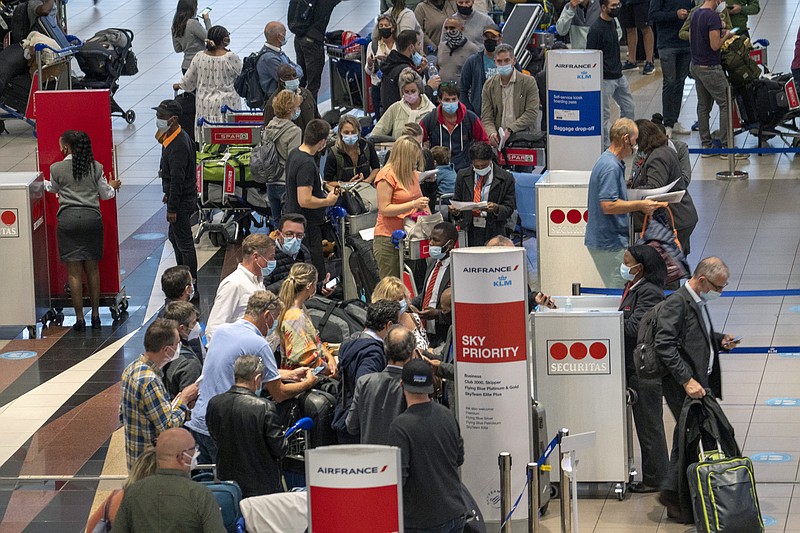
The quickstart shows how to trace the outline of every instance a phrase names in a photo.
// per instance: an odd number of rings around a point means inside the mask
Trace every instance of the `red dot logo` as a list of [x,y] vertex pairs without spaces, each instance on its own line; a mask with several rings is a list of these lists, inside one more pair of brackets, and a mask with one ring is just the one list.
[[564,343],[558,342],[551,345],[550,350],[550,354],[553,359],[560,360],[565,359],[568,353],[568,348]]
[[10,210],[5,210],[0,216],[0,220],[4,225],[9,226],[13,225],[17,219],[16,214]]
[[583,214],[583,218],[584,222],[588,222],[588,208]]
[[564,222],[566,218],[565,212],[560,209],[555,209],[551,212],[550,217],[551,221],[555,224],[560,224]]
[[576,342],[572,344],[569,350],[570,354],[574,359],[579,360],[584,359],[588,352],[587,348],[585,344],[581,342]]
[[567,220],[572,224],[577,224],[581,222],[582,216],[580,211],[576,209],[572,209],[568,211],[567,216]]
[[597,360],[605,358],[608,352],[608,351],[604,343],[598,342],[593,342],[589,348],[589,353],[591,357]]

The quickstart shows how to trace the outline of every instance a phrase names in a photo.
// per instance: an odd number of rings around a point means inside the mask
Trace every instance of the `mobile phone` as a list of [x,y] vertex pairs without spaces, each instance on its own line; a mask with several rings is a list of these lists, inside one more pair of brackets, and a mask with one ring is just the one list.
[[204,376],[201,374],[194,383],[198,384],[203,380]]
[[213,8],[209,7],[205,7],[199,14],[201,17],[211,12]]
[[323,286],[327,289],[333,289],[338,283],[338,277],[332,279],[327,283]]
[[729,343],[739,343],[743,338],[743,336],[737,336],[729,341]]
[[313,373],[315,376],[319,376],[321,374],[326,370],[327,366],[323,365],[322,365],[315,368],[314,367]]

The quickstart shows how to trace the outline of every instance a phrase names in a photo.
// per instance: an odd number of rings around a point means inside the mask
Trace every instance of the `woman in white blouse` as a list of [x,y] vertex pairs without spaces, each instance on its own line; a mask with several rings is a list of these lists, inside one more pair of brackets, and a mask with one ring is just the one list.
[[[234,53],[228,50],[230,43],[230,33],[223,26],[214,26],[208,30],[208,38],[206,42],[206,50],[196,55],[181,82],[173,84],[173,90],[181,89],[188,92],[196,91],[196,120],[202,117],[211,122],[222,122],[221,107],[225,105],[236,110],[241,107],[241,99],[235,90],[233,85],[235,80],[242,70],[242,60]],[[201,140],[201,127],[195,125],[195,139]]]

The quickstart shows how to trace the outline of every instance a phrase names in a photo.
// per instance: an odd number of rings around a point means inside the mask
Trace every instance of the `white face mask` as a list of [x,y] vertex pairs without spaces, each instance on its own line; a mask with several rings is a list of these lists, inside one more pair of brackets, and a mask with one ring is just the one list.
[[173,354],[167,362],[168,363],[170,363],[176,360],[180,357],[180,347],[179,347],[176,349],[175,350],[173,346],[174,352]]
[[[200,452],[196,449],[194,453],[191,457],[190,465],[189,466],[190,470],[196,470],[198,465],[198,459]],[[186,451],[182,452],[183,455],[187,456],[189,455]]]
[[717,291],[713,290],[710,291],[701,293],[699,295],[701,299],[707,302],[713,301],[721,297],[721,293]]
[[475,173],[480,176],[486,176],[491,173],[492,169],[492,165],[490,165],[482,169],[474,169]]

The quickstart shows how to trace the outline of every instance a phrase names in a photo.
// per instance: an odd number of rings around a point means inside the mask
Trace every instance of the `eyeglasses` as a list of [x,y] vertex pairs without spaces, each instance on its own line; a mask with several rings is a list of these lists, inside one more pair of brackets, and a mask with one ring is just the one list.
[[286,238],[296,238],[299,240],[303,240],[306,234],[302,233],[297,233],[290,231],[285,231],[287,232],[282,232],[282,235]]
[[727,282],[723,285],[720,286],[711,281],[709,278],[705,278],[708,283],[718,292],[722,292],[723,290],[728,284]]

